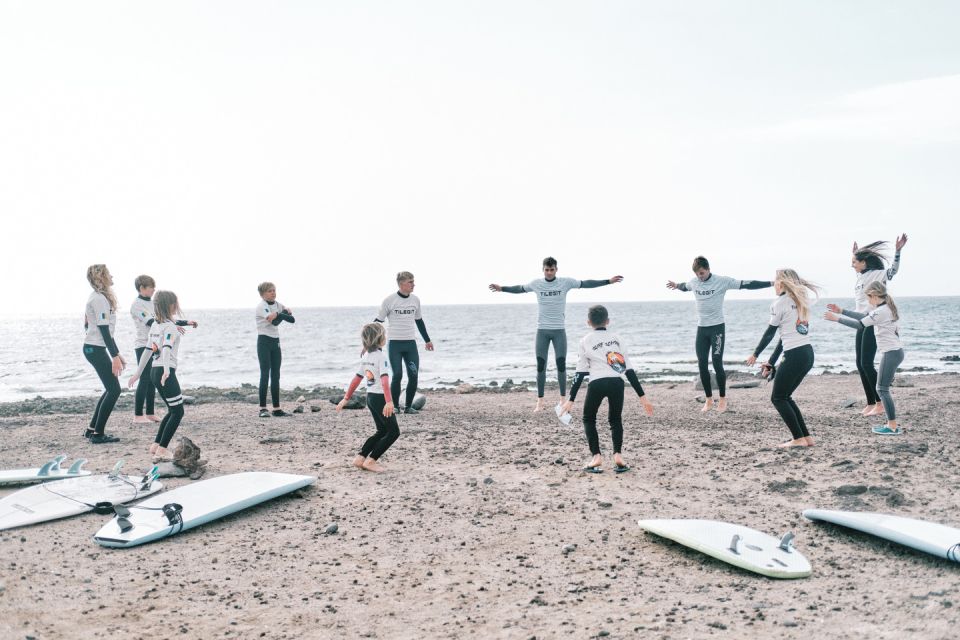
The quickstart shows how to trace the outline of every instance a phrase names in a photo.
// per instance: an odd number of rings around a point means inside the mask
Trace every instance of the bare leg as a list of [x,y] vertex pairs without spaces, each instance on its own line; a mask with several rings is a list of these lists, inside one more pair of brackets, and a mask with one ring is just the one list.
[[367,457],[362,465],[363,469],[374,472],[379,473],[386,471],[384,467],[379,464],[377,460]]
[[727,402],[726,397],[720,397],[718,402],[717,409],[718,412],[725,412],[727,409]]
[[539,397],[537,401],[536,408],[535,406],[534,412],[539,412],[544,410],[545,408],[545,398],[541,397]]
[[707,397],[705,401],[704,405],[701,410],[702,414],[707,412],[712,408],[713,404],[713,398],[711,397]]

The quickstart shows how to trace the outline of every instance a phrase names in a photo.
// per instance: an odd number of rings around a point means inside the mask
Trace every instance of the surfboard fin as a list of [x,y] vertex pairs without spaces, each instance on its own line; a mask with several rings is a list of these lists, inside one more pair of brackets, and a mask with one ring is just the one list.
[[115,465],[108,475],[111,478],[115,478],[119,476],[124,463],[122,459],[117,461]]
[[154,481],[159,477],[159,467],[155,464],[143,477],[141,481],[141,485],[140,489],[145,490],[149,489]]
[[735,534],[732,539],[729,549],[733,554],[740,555],[741,552],[740,549],[742,543],[742,539],[739,534]]
[[49,476],[52,472],[56,472],[60,470],[60,464],[66,459],[66,455],[59,455],[46,463],[40,468],[37,474],[38,477],[44,477]]
[[784,551],[788,553],[793,553],[793,542],[795,535],[791,532],[786,532],[782,537],[780,541],[779,548]]
[[67,472],[68,475],[76,475],[80,473],[84,464],[87,462],[87,459],[78,459],[71,465]]

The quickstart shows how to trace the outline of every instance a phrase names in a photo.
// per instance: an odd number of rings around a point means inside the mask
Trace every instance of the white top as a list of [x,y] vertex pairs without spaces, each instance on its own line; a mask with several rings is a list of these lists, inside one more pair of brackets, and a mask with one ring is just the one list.
[[809,331],[809,323],[800,321],[798,317],[798,310],[792,298],[786,294],[782,294],[771,304],[769,325],[778,327],[783,350],[787,351],[799,347],[810,344]]
[[146,347],[150,328],[147,323],[154,318],[154,306],[152,300],[145,300],[138,295],[132,304],[130,309],[130,313],[135,325],[136,336],[134,344],[134,348]]
[[279,325],[274,325],[265,318],[272,313],[285,311],[287,308],[277,301],[273,303],[269,303],[261,299],[255,311],[256,317],[256,325],[258,335],[263,335],[275,338],[279,338]]
[[422,319],[420,301],[418,297],[412,293],[405,297],[395,292],[383,300],[378,311],[376,319],[381,322],[388,322],[388,336],[390,340],[415,340],[417,331],[415,320]]
[[874,326],[877,346],[881,353],[899,350],[902,346],[899,335],[899,322],[893,318],[893,314],[888,305],[882,304],[861,319],[861,323],[866,327]]
[[705,282],[696,277],[685,284],[687,290],[693,292],[695,297],[698,317],[698,326],[705,327],[724,324],[723,305],[725,294],[729,289],[741,289],[743,281],[731,277],[717,275],[712,273]]
[[94,291],[88,299],[85,310],[86,332],[84,344],[96,346],[107,347],[98,327],[104,325],[109,326],[109,335],[114,336],[117,317],[116,313],[110,309],[110,303],[104,294]]
[[155,323],[151,327],[148,338],[148,344],[157,346],[157,350],[154,354],[154,366],[168,367],[174,370],[178,365],[178,357],[181,335],[175,322]]
[[855,310],[860,313],[866,313],[874,308],[869,303],[865,291],[866,287],[870,284],[878,281],[885,284],[893,279],[899,268],[900,258],[900,254],[897,253],[891,266],[887,269],[875,269],[862,272],[858,274],[854,292],[855,298]]
[[589,374],[591,381],[602,378],[619,377],[628,370],[633,368],[621,338],[618,334],[604,329],[595,329],[587,333],[579,342],[579,358],[576,371]]
[[383,395],[383,385],[380,378],[385,375],[389,376],[389,367],[386,354],[382,350],[378,349],[372,352],[365,352],[361,357],[361,361],[357,373],[360,376],[364,379],[367,393],[371,393]]
[[538,309],[538,329],[565,329],[565,302],[567,294],[571,289],[581,288],[581,280],[565,277],[557,277],[550,281],[543,278],[534,280],[527,284],[522,286],[523,291],[537,293]]

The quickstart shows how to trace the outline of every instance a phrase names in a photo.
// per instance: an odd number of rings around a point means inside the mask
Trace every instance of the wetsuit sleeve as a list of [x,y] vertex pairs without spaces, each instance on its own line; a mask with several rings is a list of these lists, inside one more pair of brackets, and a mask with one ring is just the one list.
[[147,327],[151,327],[154,323],[155,322],[155,318],[149,318],[145,323],[145,324]]
[[502,286],[501,289],[502,292],[518,294],[523,293],[527,291],[523,285],[512,285],[508,286]]
[[763,351],[769,344],[776,334],[778,327],[775,325],[768,325],[757,346],[754,351],[753,355],[758,358]]
[[631,385],[639,397],[643,397],[645,394],[636,373],[633,369],[628,369],[625,374],[628,381]]
[[273,326],[277,326],[285,321],[291,323],[295,323],[295,319],[293,315],[285,311],[280,311],[277,316],[272,322]]
[[147,364],[152,357],[153,353],[153,350],[149,348],[143,350],[140,359],[138,363],[138,367],[135,374],[138,379],[142,374],[145,369]]
[[569,399],[571,402],[575,401],[578,392],[581,385],[583,381],[587,376],[588,372],[581,371],[577,371],[574,378],[570,391]]
[[681,282],[676,285],[676,289],[680,291],[686,292],[690,291],[686,283]]
[[767,288],[773,286],[773,282],[769,281],[749,280],[741,280],[739,288],[751,290]]
[[608,278],[604,280],[584,280],[580,281],[580,288],[595,288],[611,284]]
[[113,357],[117,356],[119,352],[118,348],[114,339],[110,334],[109,325],[98,325],[101,335],[110,354]]
[[886,274],[886,279],[891,281],[898,271],[900,264],[900,253],[899,251],[895,253],[895,257],[891,267],[887,269]]
[[425,326],[425,323],[422,318],[420,319],[416,319],[415,322],[418,330],[425,343],[431,342]]
[[356,374],[354,378],[352,379],[343,399],[348,401],[352,396],[356,390],[363,378],[360,374]]
[[190,321],[180,319],[182,320],[176,320],[175,322],[176,326],[180,326],[181,327],[190,325]]
[[865,317],[868,314],[866,314],[852,310],[845,309],[842,311],[842,315],[851,318],[855,320],[859,320]]
[[783,351],[782,340],[777,342],[777,344],[771,357],[768,361],[771,365],[776,365],[777,360],[779,359]]
[[868,326],[859,320],[843,316],[839,316],[837,320],[839,324],[855,329],[859,329],[862,326]]

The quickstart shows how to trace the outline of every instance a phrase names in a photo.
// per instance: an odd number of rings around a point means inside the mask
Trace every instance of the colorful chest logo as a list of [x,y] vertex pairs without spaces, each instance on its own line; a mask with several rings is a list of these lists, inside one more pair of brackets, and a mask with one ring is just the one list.
[[804,335],[808,335],[809,331],[809,322],[802,322],[798,320],[796,323],[796,330],[798,334]]
[[372,387],[375,383],[375,375],[373,371],[368,368],[365,372],[366,383],[368,387]]
[[624,356],[617,352],[608,352],[606,355],[607,364],[615,371],[620,374],[624,373],[626,369]]

